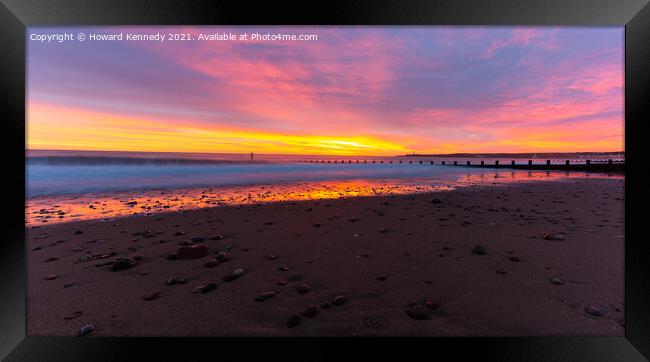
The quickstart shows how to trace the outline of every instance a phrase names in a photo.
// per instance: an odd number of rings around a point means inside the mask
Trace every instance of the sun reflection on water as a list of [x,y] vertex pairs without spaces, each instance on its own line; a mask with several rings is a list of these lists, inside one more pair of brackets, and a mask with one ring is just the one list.
[[567,171],[543,171],[499,170],[464,175],[455,180],[439,179],[413,179],[325,181],[317,182],[208,188],[176,189],[132,191],[113,193],[94,193],[33,198],[26,200],[26,226],[31,226],[94,219],[110,219],[134,215],[148,215],[163,212],[179,212],[200,208],[291,201],[297,201],[354,197],[410,194],[452,190],[459,187],[487,185],[501,185],[522,181],[553,181],[570,179],[611,178],[624,179],[623,174],[610,174]]

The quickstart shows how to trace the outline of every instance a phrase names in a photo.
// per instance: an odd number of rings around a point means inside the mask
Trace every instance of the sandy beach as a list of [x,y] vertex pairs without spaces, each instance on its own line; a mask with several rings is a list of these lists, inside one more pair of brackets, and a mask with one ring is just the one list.
[[27,226],[27,334],[75,336],[86,325],[93,325],[92,336],[535,336],[624,336],[624,179],[577,179],[519,182],[495,187],[483,184],[436,192],[222,206],[127,217],[104,221],[88,220]]

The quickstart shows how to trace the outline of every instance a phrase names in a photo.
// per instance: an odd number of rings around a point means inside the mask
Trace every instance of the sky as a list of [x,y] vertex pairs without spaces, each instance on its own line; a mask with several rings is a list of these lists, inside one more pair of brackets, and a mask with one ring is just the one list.
[[[27,149],[242,153],[353,155],[396,155],[408,153],[505,152],[611,152],[624,151],[624,27],[449,27],[434,26],[428,27],[119,27],[29,28],[27,43]],[[317,34],[317,41],[260,40],[126,41],[84,41],[42,42],[29,39],[30,34],[54,34],[62,32],[92,34],[133,33],[138,34],[187,33],[195,39],[200,34]]]

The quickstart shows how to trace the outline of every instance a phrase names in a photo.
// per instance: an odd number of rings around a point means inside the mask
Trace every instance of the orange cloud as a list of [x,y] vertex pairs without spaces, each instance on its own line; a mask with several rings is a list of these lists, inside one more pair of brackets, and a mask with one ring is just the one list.
[[390,155],[402,153],[406,151],[401,145],[392,141],[368,136],[330,135],[315,135],[295,133],[272,133],[242,128],[222,127],[197,123],[192,125],[180,124],[172,119],[154,119],[117,114],[102,113],[43,104],[30,104],[28,108],[29,120],[26,143],[29,149],[115,150],[130,151],[187,152],[244,153],[252,151],[260,153],[355,155]]

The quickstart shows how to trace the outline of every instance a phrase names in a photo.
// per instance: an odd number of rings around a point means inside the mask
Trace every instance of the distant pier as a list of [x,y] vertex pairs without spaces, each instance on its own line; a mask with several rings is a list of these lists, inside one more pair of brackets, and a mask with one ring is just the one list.
[[373,160],[345,159],[335,160],[331,159],[327,160],[310,159],[299,161],[305,163],[350,164],[413,164],[439,165],[453,167],[467,167],[476,168],[534,170],[582,171],[589,172],[608,172],[625,173],[625,162],[609,160],[605,161],[598,161],[586,160],[579,162],[567,160],[560,162],[554,162],[547,160],[543,163],[534,163],[534,160],[528,160],[525,162],[517,162],[513,160],[509,162],[502,163],[498,160],[488,162],[484,160],[469,161],[461,162],[454,160],[449,161],[445,160],[441,161],[427,160],[414,160],[410,159],[406,160],[385,160],[377,159]]

